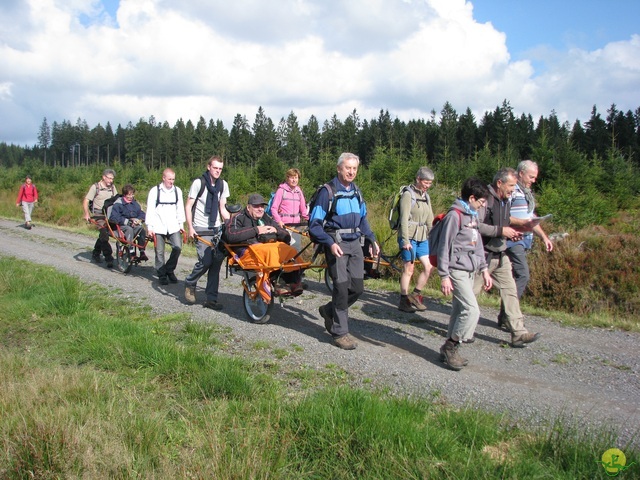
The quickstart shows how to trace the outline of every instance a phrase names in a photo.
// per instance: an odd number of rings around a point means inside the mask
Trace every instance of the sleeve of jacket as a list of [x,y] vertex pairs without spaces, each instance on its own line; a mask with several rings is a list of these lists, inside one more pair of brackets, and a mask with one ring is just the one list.
[[16,204],[21,204],[24,192],[24,185],[21,185],[16,202]]
[[322,188],[318,194],[315,207],[309,214],[310,215],[309,222],[309,230],[313,239],[326,246],[330,247],[334,242],[331,236],[324,231],[323,224],[326,217],[329,206],[329,194],[326,188]]
[[498,237],[502,236],[502,227],[491,225],[485,222],[486,219],[490,218],[492,212],[488,210],[486,206],[482,206],[478,211],[478,229],[481,235],[487,237]]
[[411,192],[407,189],[401,196],[399,202],[400,211],[399,209],[400,216],[399,237],[403,240],[403,245],[407,245],[410,243],[409,232],[409,221],[411,214],[412,201],[411,200]]
[[38,191],[35,185],[34,186],[34,201],[37,202],[39,198],[38,195]]
[[309,213],[305,197],[303,192],[301,188],[300,191],[300,216],[304,219],[308,220],[309,218]]
[[231,219],[226,229],[225,237],[226,237],[228,243],[235,244],[246,243],[250,240],[256,241],[258,233],[257,227],[252,224],[244,211]]
[[118,202],[113,205],[109,219],[113,222],[119,225],[126,225],[127,218],[124,215],[124,205]]
[[157,215],[156,211],[156,202],[158,198],[159,193],[159,189],[156,187],[152,187],[148,194],[147,201],[147,205],[146,224],[150,230],[155,231],[161,223]]
[[177,189],[178,196],[177,213],[177,218],[179,225],[183,225],[186,220],[184,203],[183,194],[182,190],[178,187],[174,187]]

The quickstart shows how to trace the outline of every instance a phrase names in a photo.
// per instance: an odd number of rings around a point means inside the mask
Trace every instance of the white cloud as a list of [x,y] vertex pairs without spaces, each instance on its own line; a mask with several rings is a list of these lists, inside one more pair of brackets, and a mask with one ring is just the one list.
[[[159,121],[222,119],[227,129],[238,112],[252,121],[259,105],[275,123],[293,111],[304,124],[313,113],[321,122],[335,113],[342,120],[356,108],[362,119],[375,118],[382,108],[403,119],[428,118],[432,109],[439,111],[447,100],[461,113],[469,106],[477,117],[508,99],[516,113],[530,113],[536,118],[555,110],[562,120],[588,117],[594,103],[603,111],[615,102],[620,110],[635,109],[640,102],[636,87],[640,82],[640,37],[609,44],[596,51],[533,51],[531,60],[511,61],[504,34],[490,24],[474,21],[472,4],[461,0],[283,0],[278,2],[205,0],[121,0],[116,18],[109,18],[96,0],[30,0],[0,5],[0,141],[33,144],[43,117],[52,121],[86,119],[90,126],[109,121],[114,126],[154,115]],[[536,76],[533,62],[543,62],[546,68]]]

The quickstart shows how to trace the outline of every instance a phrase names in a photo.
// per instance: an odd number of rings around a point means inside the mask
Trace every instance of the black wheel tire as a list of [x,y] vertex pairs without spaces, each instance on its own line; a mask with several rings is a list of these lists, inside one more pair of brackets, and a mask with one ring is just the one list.
[[117,254],[117,262],[118,268],[121,272],[126,274],[130,272],[132,268],[133,264],[131,255],[128,246],[123,244],[117,244],[116,252]]
[[268,322],[270,318],[270,312],[273,305],[273,297],[270,303],[265,303],[261,296],[257,294],[255,300],[250,299],[250,294],[256,293],[256,285],[255,280],[251,279],[247,285],[248,293],[246,289],[243,292],[243,303],[246,315],[254,323],[259,324],[263,324]]

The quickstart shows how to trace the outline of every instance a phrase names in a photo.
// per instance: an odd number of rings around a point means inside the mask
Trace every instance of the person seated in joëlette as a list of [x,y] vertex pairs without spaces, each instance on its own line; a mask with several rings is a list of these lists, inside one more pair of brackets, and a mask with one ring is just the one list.
[[[247,207],[242,212],[233,216],[225,228],[224,239],[227,244],[248,244],[252,247],[239,247],[234,249],[239,260],[245,267],[276,266],[284,265],[295,258],[298,253],[296,249],[288,244],[291,240],[290,233],[279,225],[265,213],[265,208],[268,203],[260,194],[253,194],[249,196]],[[271,273],[273,284],[279,276],[280,283],[274,286],[278,295],[290,293],[297,296],[303,292],[300,270],[282,272],[278,270]]]
[[[139,252],[138,259],[142,261],[149,260],[145,253],[144,247],[147,234],[143,224],[145,220],[145,213],[141,208],[140,204],[135,200],[135,189],[132,185],[128,184],[123,187],[121,200],[114,202],[109,218],[110,221],[118,225],[128,243],[132,243],[135,238],[135,243],[139,245]],[[135,247],[130,244],[130,253],[135,256]]]

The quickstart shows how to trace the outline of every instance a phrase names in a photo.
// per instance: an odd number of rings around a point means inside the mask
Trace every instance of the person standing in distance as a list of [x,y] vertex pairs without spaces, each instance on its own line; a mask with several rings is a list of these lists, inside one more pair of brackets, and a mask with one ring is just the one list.
[[[146,219],[149,235],[155,238],[155,265],[160,285],[166,285],[178,282],[175,272],[182,247],[182,232],[185,219],[185,208],[181,189],[175,185],[175,172],[170,168],[166,168],[162,175],[162,182],[148,192]],[[171,247],[171,252],[169,258],[165,263],[165,246],[167,242]]]
[[202,176],[194,180],[190,188],[185,208],[185,215],[188,227],[189,237],[195,239],[198,260],[192,271],[185,280],[185,298],[188,303],[196,304],[196,285],[200,277],[207,273],[207,283],[205,288],[206,300],[202,306],[215,310],[221,310],[224,306],[218,302],[219,274],[225,255],[218,246],[225,221],[229,220],[230,215],[226,208],[227,199],[230,195],[228,183],[221,178],[223,166],[223,160],[218,156],[212,156],[207,163],[207,169]]
[[337,175],[319,191],[315,204],[310,214],[309,230],[312,241],[323,245],[328,269],[333,282],[332,298],[330,302],[320,307],[319,312],[325,323],[326,330],[332,335],[335,345],[346,350],[355,349],[357,344],[349,332],[349,320],[348,309],[360,296],[364,290],[364,261],[361,243],[365,236],[371,243],[371,253],[374,257],[379,255],[380,249],[368,222],[366,205],[357,186],[353,183],[358,171],[359,157],[352,153],[341,153],[337,163]]
[[32,220],[31,216],[35,205],[38,201],[38,192],[36,186],[32,182],[31,176],[27,175],[24,184],[20,187],[18,196],[16,202],[16,207],[22,207],[25,220],[25,228],[30,230],[32,228],[31,221]]
[[99,235],[94,247],[92,254],[92,260],[97,263],[102,261],[100,257],[101,253],[104,255],[108,268],[113,268],[113,261],[112,248],[109,242],[109,232],[106,218],[102,210],[105,201],[118,193],[114,184],[115,174],[114,170],[110,169],[104,169],[101,180],[91,186],[88,192],[83,200],[84,220],[88,222],[92,217],[98,226],[99,230]]

